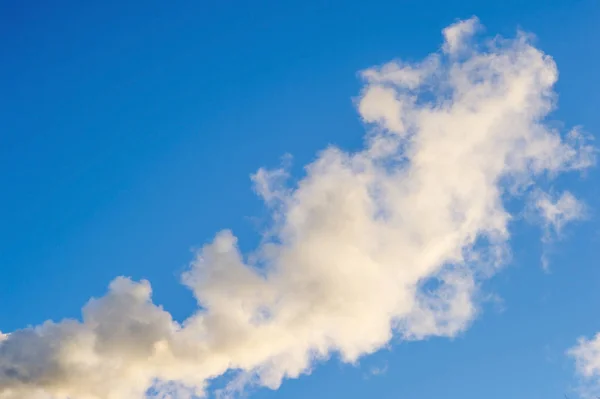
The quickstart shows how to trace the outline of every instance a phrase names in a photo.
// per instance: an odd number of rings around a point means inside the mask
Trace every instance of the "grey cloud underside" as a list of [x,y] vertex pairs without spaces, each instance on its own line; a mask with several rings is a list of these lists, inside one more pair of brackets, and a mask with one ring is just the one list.
[[[91,301],[84,307],[82,321],[67,320],[16,331],[0,339],[0,399],[130,399],[153,395],[165,398],[185,398],[210,392],[209,381],[231,369],[238,372],[220,395],[233,395],[250,383],[277,389],[284,378],[294,378],[308,371],[317,361],[337,352],[347,363],[380,349],[395,335],[409,341],[437,335],[451,337],[466,329],[478,313],[479,282],[491,276],[505,261],[511,216],[503,206],[503,199],[512,196],[539,201],[540,217],[550,216],[549,224],[569,222],[577,213],[568,207],[581,205],[571,193],[561,204],[541,195],[536,185],[563,172],[583,169],[593,164],[593,151],[577,130],[562,134],[542,122],[554,107],[556,96],[552,90],[558,72],[552,59],[534,47],[523,33],[512,39],[497,38],[482,44],[473,38],[480,24],[474,18],[445,28],[442,48],[419,63],[392,62],[362,72],[364,86],[356,107],[369,128],[363,151],[351,153],[333,147],[325,149],[307,169],[305,178],[288,185],[286,169],[260,170],[253,176],[254,186],[272,212],[272,227],[251,257],[240,254],[232,231],[222,231],[199,252],[182,279],[198,299],[199,309],[182,324],[175,323],[168,312],[152,303],[150,284],[121,277],[114,279],[106,296]],[[435,280],[434,289],[425,283]]]

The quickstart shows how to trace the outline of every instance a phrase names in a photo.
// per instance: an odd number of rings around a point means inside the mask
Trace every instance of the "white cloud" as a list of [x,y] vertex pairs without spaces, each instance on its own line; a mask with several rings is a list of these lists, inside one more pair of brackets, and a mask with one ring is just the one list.
[[582,379],[582,383],[579,389],[583,397],[597,397],[600,393],[600,333],[591,339],[579,338],[577,345],[567,351],[569,356],[573,357],[576,363],[576,370]]
[[477,32],[481,27],[478,18],[472,17],[470,19],[459,21],[454,24],[449,26],[443,30],[443,33],[445,40],[443,47],[443,51],[451,55],[455,54],[467,48],[467,43],[465,42]]
[[569,192],[562,193],[557,199],[548,194],[543,192],[538,192],[535,196],[535,206],[543,219],[543,224],[547,230],[547,234],[554,233],[560,235],[565,225],[569,222],[582,219],[585,215],[585,206]]
[[531,207],[539,218],[543,231],[542,239],[544,246],[542,257],[542,265],[545,271],[549,271],[549,257],[548,253],[553,242],[557,239],[561,238],[564,227],[571,222],[584,219],[586,215],[585,205],[580,201],[576,199],[572,193],[566,191],[558,195],[549,194],[540,190],[536,190],[531,193],[529,201]]
[[600,333],[591,339],[580,338],[578,345],[568,351],[575,359],[578,372],[585,377],[600,377]]
[[333,147],[325,149],[306,169],[306,176],[295,184],[286,184],[286,170],[260,171],[254,177],[257,190],[273,212],[273,227],[252,256],[240,254],[234,233],[224,230],[200,250],[183,280],[198,300],[199,310],[179,326],[167,312],[152,303],[150,284],[118,277],[111,285],[108,294],[85,305],[82,322],[68,320],[13,332],[0,346],[0,399],[122,399],[141,398],[151,386],[156,396],[179,398],[201,393],[211,379],[231,370],[237,372],[232,384],[220,393],[236,393],[248,383],[277,388],[284,378],[294,378],[310,370],[316,361],[336,352],[349,363],[386,345],[394,334],[407,339],[457,335],[467,328],[478,312],[478,285],[503,263],[511,216],[503,206],[503,198],[536,186],[536,182],[564,171],[587,168],[585,143],[568,141],[542,121],[553,108],[557,69],[552,59],[531,45],[524,36],[491,41],[484,50],[469,46],[464,39],[478,23],[474,18],[445,29],[445,51],[455,53],[462,45],[463,58],[437,53],[418,64],[394,63],[364,72],[365,86],[356,104],[362,119],[373,125],[364,150],[351,153]]

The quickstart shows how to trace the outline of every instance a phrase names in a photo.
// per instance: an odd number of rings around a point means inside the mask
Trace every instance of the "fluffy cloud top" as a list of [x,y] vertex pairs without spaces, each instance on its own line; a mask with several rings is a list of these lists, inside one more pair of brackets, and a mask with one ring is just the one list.
[[443,50],[449,54],[454,54],[466,48],[467,48],[467,41],[477,30],[481,28],[479,20],[475,17],[466,20],[458,22],[444,29],[443,33],[445,41],[444,40]]
[[[418,63],[393,62],[363,71],[364,87],[356,104],[362,119],[370,126],[364,150],[351,153],[332,147],[321,152],[300,181],[288,183],[286,169],[258,171],[253,179],[257,190],[273,213],[272,229],[251,257],[240,254],[234,233],[224,230],[200,250],[182,280],[196,296],[199,310],[180,325],[168,313],[152,302],[149,282],[117,277],[104,297],[91,300],[83,309],[82,321],[66,320],[11,332],[0,342],[0,399],[127,399],[144,397],[185,398],[204,393],[211,379],[233,370],[234,376],[224,395],[252,383],[276,389],[284,378],[293,378],[310,370],[314,362],[337,352],[344,361],[353,361],[386,345],[394,335],[409,339],[455,335],[466,329],[477,314],[478,285],[503,263],[511,216],[503,206],[504,199],[533,190],[540,179],[548,180],[562,172],[585,168],[594,161],[584,141],[570,139],[542,122],[556,102],[552,88],[558,76],[555,63],[520,34],[513,39],[496,38],[480,46],[471,45],[479,21],[472,18],[445,28],[442,49]],[[551,223],[557,226],[568,219],[563,210],[572,205],[571,196],[552,204],[538,197]]]

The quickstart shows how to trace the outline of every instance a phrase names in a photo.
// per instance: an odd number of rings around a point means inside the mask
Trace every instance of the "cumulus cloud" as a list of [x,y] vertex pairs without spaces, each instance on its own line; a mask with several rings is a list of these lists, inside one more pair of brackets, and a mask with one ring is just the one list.
[[[15,331],[0,343],[0,399],[127,399],[144,397],[185,398],[207,392],[211,379],[228,373],[232,382],[220,392],[226,396],[244,389],[249,383],[275,389],[285,380],[308,372],[320,360],[335,354],[348,363],[385,346],[395,336],[409,341],[434,336],[453,337],[466,329],[478,313],[479,283],[492,275],[505,260],[511,216],[502,204],[509,196],[519,196],[562,172],[581,169],[590,165],[586,142],[569,140],[543,122],[556,103],[552,88],[558,76],[553,60],[532,45],[523,34],[511,39],[496,38],[479,47],[471,45],[479,21],[472,19],[445,28],[442,50],[415,64],[396,61],[363,71],[364,86],[357,101],[358,112],[369,128],[364,149],[354,152],[328,147],[305,169],[306,175],[293,183],[285,167],[273,171],[262,169],[254,175],[255,188],[272,212],[272,225],[253,254],[241,254],[234,233],[224,230],[200,250],[182,280],[198,300],[198,310],[181,324],[152,302],[150,284],[121,277],[112,282],[106,296],[92,300],[84,307],[81,321],[68,320]],[[545,208],[553,224],[563,220],[555,210],[566,208],[559,202]]]
[[584,397],[597,397],[600,393],[600,332],[596,336],[590,339],[584,338],[579,338],[577,345],[572,348],[567,352],[576,362],[576,369],[582,380],[582,384],[580,387],[580,391]]

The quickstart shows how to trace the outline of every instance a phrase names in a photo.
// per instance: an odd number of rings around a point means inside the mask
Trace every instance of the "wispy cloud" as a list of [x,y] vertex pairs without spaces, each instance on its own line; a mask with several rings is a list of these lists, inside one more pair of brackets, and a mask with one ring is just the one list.
[[386,374],[388,370],[388,365],[386,364],[383,365],[378,367],[376,366],[369,368],[368,376],[380,376]]
[[553,243],[562,237],[563,230],[566,225],[574,221],[583,220],[586,216],[586,206],[571,193],[566,191],[558,195],[535,190],[530,196],[529,201],[534,213],[538,218],[543,230],[542,240],[544,247],[542,257],[542,265],[545,271],[549,271],[549,252]]
[[[332,147],[323,150],[312,164],[306,166],[306,177],[291,183],[285,168],[274,171],[261,169],[254,177],[256,189],[272,211],[273,225],[263,242],[250,257],[240,253],[233,232],[222,231],[199,251],[183,279],[198,300],[198,311],[181,324],[175,323],[169,313],[152,303],[150,283],[121,277],[113,281],[106,296],[92,300],[84,307],[82,321],[67,320],[12,332],[0,345],[0,399],[127,399],[144,397],[150,388],[153,396],[184,398],[204,393],[211,379],[232,370],[237,374],[223,394],[239,392],[249,383],[276,389],[284,379],[297,377],[334,352],[349,363],[386,345],[394,335],[412,340],[435,336],[453,337],[466,329],[478,313],[479,283],[493,274],[505,259],[511,216],[503,206],[503,197],[534,190],[537,182],[566,171],[587,168],[585,142],[568,140],[542,121],[554,107],[557,70],[553,60],[532,45],[524,34],[512,39],[497,38],[479,46],[472,45],[479,22],[473,18],[445,28],[443,48],[418,63],[393,62],[363,71],[364,87],[356,104],[361,117],[369,127],[364,150],[351,153]],[[558,216],[545,206],[554,223],[558,223]]]

